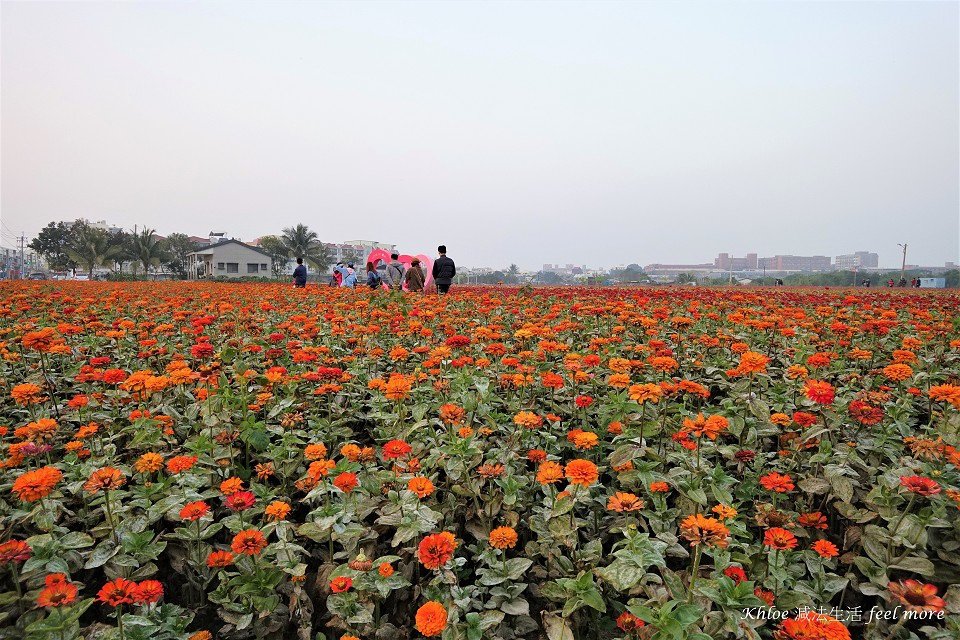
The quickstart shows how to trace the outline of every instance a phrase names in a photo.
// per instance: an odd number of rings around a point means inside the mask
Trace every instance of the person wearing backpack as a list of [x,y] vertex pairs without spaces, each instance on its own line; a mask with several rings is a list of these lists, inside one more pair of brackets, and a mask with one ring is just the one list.
[[380,288],[382,284],[382,279],[377,270],[373,262],[368,261],[366,265],[367,277],[367,284],[369,288],[375,290]]
[[394,251],[391,255],[391,262],[386,266],[385,279],[391,290],[396,291],[401,290],[404,283],[405,270],[403,264],[399,262],[399,254]]

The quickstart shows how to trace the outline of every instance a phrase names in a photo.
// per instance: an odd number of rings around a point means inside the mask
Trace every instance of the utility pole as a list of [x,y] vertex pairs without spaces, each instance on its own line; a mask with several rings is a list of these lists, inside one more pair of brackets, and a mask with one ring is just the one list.
[[899,244],[897,245],[903,247],[903,254],[901,272],[901,281],[905,281],[905,269],[907,250],[907,243]]
[[20,266],[18,276],[19,279],[24,279],[24,251],[25,235],[21,233],[20,242]]

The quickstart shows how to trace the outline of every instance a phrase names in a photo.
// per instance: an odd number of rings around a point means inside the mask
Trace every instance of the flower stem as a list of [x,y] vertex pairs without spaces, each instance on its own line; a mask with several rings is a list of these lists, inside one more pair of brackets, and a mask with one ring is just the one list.
[[688,603],[692,601],[694,589],[698,575],[702,552],[702,545],[698,544],[696,547],[694,560],[687,597],[687,601]]

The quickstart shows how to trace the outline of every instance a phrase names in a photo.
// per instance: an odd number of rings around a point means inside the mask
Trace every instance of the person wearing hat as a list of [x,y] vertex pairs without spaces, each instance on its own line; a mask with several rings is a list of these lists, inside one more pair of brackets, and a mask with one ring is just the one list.
[[425,277],[419,258],[413,258],[410,268],[406,272],[404,278],[405,283],[409,292],[422,292],[424,288]]

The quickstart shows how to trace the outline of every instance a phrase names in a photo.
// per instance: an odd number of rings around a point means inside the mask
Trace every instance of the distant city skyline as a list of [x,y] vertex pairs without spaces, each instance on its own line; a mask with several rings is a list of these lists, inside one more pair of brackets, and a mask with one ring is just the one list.
[[634,262],[701,262],[720,252],[834,256],[864,249],[877,252],[881,266],[900,265],[899,243],[909,243],[908,262],[940,264],[960,258],[960,5],[955,2],[370,2],[309,3],[4,2],[0,24],[0,227],[5,247],[22,232],[31,237],[49,220],[96,219],[198,235],[219,228],[246,240],[303,222],[328,241],[363,237],[395,243],[404,251],[431,253],[443,243],[460,265],[521,265],[525,270],[556,262],[606,266]]

